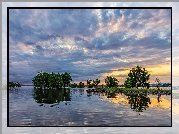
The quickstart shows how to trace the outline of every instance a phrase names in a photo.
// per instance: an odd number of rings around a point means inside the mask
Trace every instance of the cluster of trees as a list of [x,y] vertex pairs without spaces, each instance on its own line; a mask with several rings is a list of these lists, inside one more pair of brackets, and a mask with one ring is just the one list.
[[69,86],[69,87],[74,88],[84,88],[85,86],[83,82],[78,83],[80,84],[73,83],[75,84],[70,83]]
[[17,82],[16,83],[14,82],[9,82],[9,86],[10,88],[21,87],[21,84]]
[[[146,69],[141,67],[142,66],[136,66],[136,67],[131,69],[125,82],[124,83],[125,88],[133,88],[144,87],[148,88],[150,87],[150,83],[148,81],[150,77],[150,75]],[[107,76],[105,80],[106,86],[110,88],[113,87],[117,87],[119,86],[118,83],[119,82],[115,77]],[[97,87],[100,82],[101,81],[97,79],[95,80],[87,80],[87,85],[89,88],[96,87]]]
[[43,72],[39,72],[32,80],[33,86],[39,88],[60,88],[64,87],[64,88],[70,84],[70,81],[72,81],[72,79],[70,75],[71,74],[66,72],[61,74],[57,73],[57,74],[52,72],[51,74],[49,73]]
[[[87,84],[88,88],[90,88],[97,87],[100,82],[100,80],[99,79],[93,80],[89,80],[91,79],[87,80]],[[85,86],[83,82],[79,82],[79,84],[73,83],[75,84],[70,83],[69,86],[72,88],[84,88]]]
[[[75,83],[73,84],[69,82],[73,80],[72,79],[69,72],[68,74],[67,72],[60,74],[56,74],[52,72],[51,74],[44,72],[39,72],[32,80],[34,87],[45,88],[60,88],[70,86],[68,87],[76,88],[76,87],[80,88],[84,88],[84,86],[85,86],[83,82],[81,82],[78,84]],[[125,82],[124,83],[125,88],[133,88],[144,87],[148,88],[150,87],[150,83],[148,81],[150,77],[150,75],[146,69],[141,67],[142,66],[136,66],[136,67],[131,69]],[[107,76],[105,80],[106,86],[110,88],[113,87],[117,87],[119,86],[118,83],[119,82],[115,77]],[[96,87],[99,85],[100,81],[99,79],[93,80],[89,80],[91,79],[87,80],[87,84],[88,88],[91,88]]]
[[99,79],[93,80],[89,80],[91,79],[87,80],[87,84],[88,88],[90,88],[97,87],[100,82],[100,80]]

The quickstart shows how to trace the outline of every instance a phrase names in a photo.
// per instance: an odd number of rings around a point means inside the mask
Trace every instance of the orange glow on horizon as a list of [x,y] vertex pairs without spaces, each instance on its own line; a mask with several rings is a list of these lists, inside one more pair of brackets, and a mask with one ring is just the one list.
[[[171,73],[171,65],[169,64],[162,64],[164,65],[160,65],[151,67],[147,67],[146,69],[150,75],[150,78],[152,77],[151,76],[160,75],[170,75]],[[103,76],[104,78],[108,76],[112,76],[117,78],[117,79],[121,77],[122,79],[122,76],[124,80],[123,81],[122,83],[120,80],[120,84],[123,84],[126,79],[128,75],[128,74],[132,68],[129,69],[128,69],[121,71],[117,71],[119,69],[114,69],[112,70],[116,70],[110,73],[105,73]],[[165,80],[167,79],[163,78],[162,77],[161,82],[164,81],[162,82],[166,81],[170,82],[171,79]],[[156,79],[150,79],[151,82],[153,83],[155,80]]]
[[149,74],[153,75],[151,74],[171,74],[171,65],[169,64],[163,64],[165,65],[161,65],[154,67],[146,68],[146,69],[149,73]]

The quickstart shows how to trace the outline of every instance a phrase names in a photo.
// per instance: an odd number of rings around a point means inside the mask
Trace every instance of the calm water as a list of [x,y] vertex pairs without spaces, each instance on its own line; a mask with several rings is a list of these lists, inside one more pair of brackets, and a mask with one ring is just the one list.
[[156,96],[149,95],[151,96],[127,96],[123,94],[116,94],[115,98],[109,98],[104,94],[97,94],[92,93],[90,94],[86,92],[86,89],[67,89],[66,92],[57,91],[49,92],[43,92],[39,90],[34,91],[32,87],[22,87],[16,90],[11,90],[9,94],[9,125],[12,126],[171,126],[171,96],[162,96],[159,98]]
[[158,127],[142,127],[138,128],[128,127],[102,127],[104,128],[98,127],[57,127],[59,128],[43,127],[7,127],[7,89],[2,89],[2,134],[11,134],[9,133],[18,134],[61,134],[84,134],[82,133],[92,134],[96,133],[101,134],[109,133],[111,134],[115,134],[119,132],[121,133],[119,134],[134,134],[144,132],[142,133],[149,134],[153,133],[156,134],[169,134],[167,133],[174,134],[178,134],[179,118],[179,98],[177,99],[172,98],[172,127],[166,127],[162,128]]

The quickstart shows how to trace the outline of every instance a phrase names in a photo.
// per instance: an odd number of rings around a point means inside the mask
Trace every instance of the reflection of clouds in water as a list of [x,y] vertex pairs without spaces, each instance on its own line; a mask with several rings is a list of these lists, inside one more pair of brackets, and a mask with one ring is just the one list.
[[[170,109],[171,107],[171,101],[169,100],[167,99],[170,99],[165,96],[161,96],[160,100],[159,98],[160,102],[159,103],[157,98],[155,98],[157,97],[152,95],[152,97],[150,97],[150,102],[152,103],[147,106],[151,107],[155,107],[154,108],[158,107],[159,108]],[[128,105],[129,101],[125,95],[119,95],[121,94],[117,95],[116,94],[115,98],[107,98],[107,96],[105,96],[102,98],[117,105],[123,104],[124,105]]]
[[143,127],[139,129],[138,129],[123,127],[118,128],[114,127],[106,127],[102,129],[99,127],[94,128],[92,127],[82,127],[84,128],[76,127],[78,128],[73,127],[69,128],[71,127],[65,128],[66,127],[60,128],[62,127],[57,128],[53,128],[47,127],[49,128],[41,127],[37,128],[31,127],[30,128],[24,127],[7,128],[7,92],[6,90],[2,90],[2,123],[3,121],[2,128],[3,128],[2,131],[3,134],[8,134],[13,132],[13,134],[25,134],[23,133],[30,134],[36,134],[34,133],[42,134],[53,133],[60,134],[64,133],[68,134],[71,133],[75,134],[84,133],[90,133],[95,132],[99,134],[103,134],[104,132],[114,134],[119,131],[120,131],[121,134],[129,133],[133,134],[138,133],[142,131],[144,131],[145,134],[155,133],[157,132],[162,134],[166,134],[171,133],[176,134],[178,133],[179,119],[179,99],[173,99],[172,104],[173,102],[172,113],[173,111],[173,116],[172,122],[173,120],[172,127],[170,128],[161,128],[163,129],[157,128],[147,128]]
[[149,107],[157,107],[161,108],[170,109],[171,107],[171,101],[164,98],[160,98],[160,102],[158,102],[157,98],[150,98],[151,104],[149,104]]

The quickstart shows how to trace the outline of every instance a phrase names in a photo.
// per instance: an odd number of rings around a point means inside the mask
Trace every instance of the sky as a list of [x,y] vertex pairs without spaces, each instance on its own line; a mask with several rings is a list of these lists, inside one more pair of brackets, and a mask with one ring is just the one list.
[[[123,84],[130,69],[138,65],[146,68],[150,75],[150,83],[155,83],[155,78],[159,78],[163,82],[171,82],[171,9],[134,9],[88,9],[74,9],[76,10],[68,9],[24,9],[11,9],[9,13],[9,80],[25,84],[31,84],[31,79],[40,71],[60,73],[68,72],[72,75],[73,82],[84,82],[88,79],[100,79],[103,84],[106,76],[111,76],[115,77],[119,80],[119,84]],[[179,28],[178,24],[179,19],[173,19],[172,23],[176,24],[172,34],[173,44],[172,60],[174,65],[172,69],[173,75],[173,85],[178,85],[177,80],[179,76],[177,69],[179,65],[176,61],[179,59],[178,48],[177,43],[178,45],[179,36],[178,32]],[[130,4],[122,3],[112,3],[108,6],[130,6]],[[103,7],[107,5],[106,3],[95,3],[91,6],[99,6]],[[175,6],[173,3],[163,3],[163,6]],[[4,56],[3,61],[4,68],[7,64],[5,60],[6,56]],[[173,17],[176,17],[176,7],[173,11]],[[7,3],[8,6],[18,5],[18,4]],[[2,41],[5,45],[7,41],[4,37]],[[2,23],[6,24],[6,19],[2,19]],[[5,76],[5,71],[3,71],[4,80],[6,83]],[[39,4],[32,3],[29,5],[34,6]],[[6,18],[6,13],[4,11],[3,18]],[[23,4],[19,3],[19,6],[23,6]],[[5,32],[3,32],[3,36],[6,36]],[[55,5],[52,2],[50,6]],[[42,6],[47,5],[45,2]],[[2,49],[6,50],[7,48]]]
[[118,78],[119,82],[124,83],[125,80],[130,69],[138,65],[146,68],[151,75],[151,80],[155,81],[154,77],[161,77],[161,82],[170,82],[171,78],[171,9],[89,9],[10,9],[9,14],[9,77],[10,81],[17,81],[22,84],[27,83],[31,83],[31,79],[40,71],[52,73],[51,72],[59,73],[68,72],[70,73],[74,82],[85,81],[88,79],[101,79],[103,83],[106,76],[112,76]]

